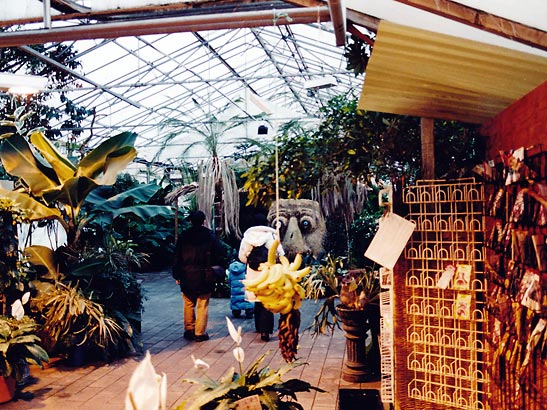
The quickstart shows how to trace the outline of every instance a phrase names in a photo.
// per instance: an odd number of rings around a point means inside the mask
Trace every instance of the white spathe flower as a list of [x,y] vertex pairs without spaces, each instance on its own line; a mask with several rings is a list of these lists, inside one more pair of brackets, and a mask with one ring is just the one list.
[[160,406],[161,410],[166,410],[167,392],[167,377],[165,373],[162,373],[161,377],[158,375],[156,375],[158,380],[157,380],[159,384],[160,398]]
[[191,355],[192,360],[194,364],[194,367],[199,370],[208,370],[210,367],[206,362],[200,359],[197,359],[193,356],[195,355]]
[[239,346],[242,340],[242,335],[241,337],[242,329],[240,325],[237,330],[231,320],[227,317],[226,316],[227,325],[229,333],[231,337],[238,346]]
[[16,320],[20,320],[24,317],[25,313],[23,306],[24,304],[28,303],[28,302],[30,298],[30,292],[26,292],[21,298],[12,303],[11,308],[11,314]]
[[12,303],[11,308],[11,314],[16,320],[20,320],[24,317],[25,313],[23,306],[23,305],[20,299],[17,299],[16,301]]
[[233,354],[235,358],[239,363],[243,363],[245,356],[244,349],[238,346],[234,349],[233,350]]
[[23,305],[27,303],[28,303],[28,302],[30,298],[30,292],[27,291],[25,294],[24,293],[21,299],[21,302]]
[[166,410],[167,383],[165,372],[161,376],[156,373],[151,361],[151,357],[149,351],[147,351],[144,359],[139,364],[134,371],[130,379],[125,401],[125,410]]

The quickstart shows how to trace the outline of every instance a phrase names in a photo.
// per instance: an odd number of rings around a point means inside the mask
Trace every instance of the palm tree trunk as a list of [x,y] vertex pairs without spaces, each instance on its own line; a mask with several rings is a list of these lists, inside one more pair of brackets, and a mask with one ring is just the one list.
[[215,185],[215,195],[213,203],[214,214],[213,217],[213,223],[215,232],[220,236],[224,229],[224,220],[223,205],[222,201],[223,197],[222,192],[222,179],[219,179]]

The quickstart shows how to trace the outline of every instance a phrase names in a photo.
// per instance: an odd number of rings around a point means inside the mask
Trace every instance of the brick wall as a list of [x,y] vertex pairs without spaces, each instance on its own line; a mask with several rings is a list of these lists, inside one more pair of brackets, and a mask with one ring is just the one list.
[[481,130],[482,134],[488,137],[486,142],[487,146],[487,159],[495,159],[500,149],[506,151],[522,147],[520,146],[528,147],[542,143],[544,148],[536,151],[543,151],[547,150],[547,81],[523,97],[498,114],[498,115],[483,125]]

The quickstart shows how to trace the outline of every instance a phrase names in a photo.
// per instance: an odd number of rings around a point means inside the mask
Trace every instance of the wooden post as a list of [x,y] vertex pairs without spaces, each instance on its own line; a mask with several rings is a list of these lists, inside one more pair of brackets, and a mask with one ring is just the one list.
[[430,118],[421,118],[421,141],[422,163],[422,179],[430,180],[435,178],[435,165],[434,142],[434,120]]

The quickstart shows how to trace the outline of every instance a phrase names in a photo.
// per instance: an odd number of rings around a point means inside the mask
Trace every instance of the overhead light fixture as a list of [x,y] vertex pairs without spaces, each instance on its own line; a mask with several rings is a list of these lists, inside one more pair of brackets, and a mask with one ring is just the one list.
[[265,125],[260,125],[258,128],[257,134],[260,135],[267,135],[268,133],[268,127]]
[[320,89],[333,87],[337,85],[337,81],[335,77],[331,75],[327,75],[316,79],[309,80],[304,82],[304,88],[310,90],[316,90]]
[[28,95],[37,93],[45,89],[47,84],[47,78],[34,75],[27,75],[8,73],[0,73],[0,91],[6,91],[13,94]]

